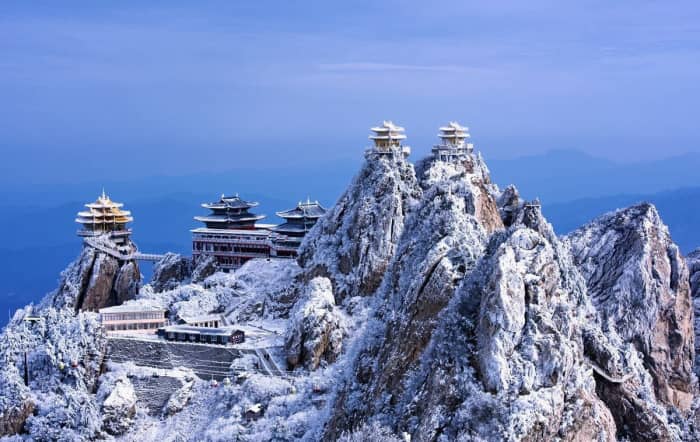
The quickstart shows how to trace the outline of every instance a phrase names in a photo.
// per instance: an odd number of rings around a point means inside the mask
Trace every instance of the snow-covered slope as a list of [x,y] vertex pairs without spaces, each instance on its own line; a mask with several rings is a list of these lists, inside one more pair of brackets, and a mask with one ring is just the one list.
[[404,227],[406,217],[421,194],[415,175],[413,165],[408,162],[403,155],[379,155],[369,151],[361,170],[333,208],[318,222],[304,240],[300,250],[299,262],[307,281],[319,276],[326,277],[331,281],[336,302],[341,303],[346,297],[371,295],[378,287],[393,255]]

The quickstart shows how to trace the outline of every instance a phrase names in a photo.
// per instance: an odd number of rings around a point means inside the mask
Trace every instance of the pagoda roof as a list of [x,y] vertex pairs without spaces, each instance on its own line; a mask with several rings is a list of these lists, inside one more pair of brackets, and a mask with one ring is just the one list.
[[114,217],[116,218],[106,219],[80,218],[75,218],[75,222],[82,224],[110,224],[114,223],[119,224],[125,224],[133,221],[133,217]]
[[202,204],[202,207],[210,209],[245,209],[255,207],[259,205],[259,202],[246,201],[239,197],[237,194],[233,196],[226,196],[222,194],[220,199],[218,202],[206,203]]
[[280,225],[279,225],[272,229],[274,232],[281,233],[286,233],[284,232],[293,233],[301,233],[305,232],[309,230],[304,224],[294,223],[285,223]]
[[370,130],[376,133],[374,135],[370,135],[369,138],[375,140],[398,140],[405,139],[406,135],[402,133],[406,130],[402,127],[398,126],[394,124],[390,121],[384,121],[382,125],[377,127],[372,127]]
[[113,202],[106,194],[103,189],[101,196],[100,194],[95,202],[91,203],[85,204],[85,206],[92,209],[105,208],[118,208],[123,207],[123,203]]
[[453,121],[454,122],[449,122],[447,126],[443,127],[440,127],[439,131],[448,132],[453,132],[455,131],[466,132],[470,129],[467,127],[462,126],[458,123]]
[[217,215],[197,216],[193,218],[196,220],[202,222],[229,223],[243,222],[250,221],[256,221],[265,218],[265,215],[245,214],[239,215]]
[[77,215],[76,222],[83,224],[88,224],[117,223],[122,224],[134,221],[130,211],[125,210],[121,210],[122,203],[115,202],[110,199],[103,190],[101,194],[94,203],[84,204],[90,211],[80,211]]
[[388,121],[384,120],[381,126],[371,128],[372,131],[380,133],[387,132],[401,132],[405,131],[405,128],[395,125],[392,121]]
[[280,217],[287,219],[297,219],[310,218],[315,219],[321,217],[326,213],[327,209],[321,206],[318,201],[311,202],[308,198],[306,202],[299,202],[295,208],[275,213]]
[[89,211],[84,211],[78,212],[78,216],[81,217],[99,218],[102,217],[117,217],[122,216],[127,217],[131,215],[131,211],[119,210],[114,210],[106,212],[102,212],[94,210]]

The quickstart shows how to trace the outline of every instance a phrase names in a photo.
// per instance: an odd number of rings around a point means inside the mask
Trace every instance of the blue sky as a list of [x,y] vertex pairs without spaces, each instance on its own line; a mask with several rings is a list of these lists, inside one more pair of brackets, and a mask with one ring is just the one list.
[[510,158],[553,149],[575,149],[621,161],[642,160],[700,151],[700,127],[697,122],[700,93],[700,3],[696,1],[533,1],[492,2],[359,1],[85,2],[1,2],[0,7],[0,183],[24,180],[47,183],[220,171],[248,166],[277,167],[357,160],[367,142],[368,127],[385,118],[406,126],[409,140],[418,154],[428,151],[439,125],[454,118],[471,127],[474,140],[488,158]]

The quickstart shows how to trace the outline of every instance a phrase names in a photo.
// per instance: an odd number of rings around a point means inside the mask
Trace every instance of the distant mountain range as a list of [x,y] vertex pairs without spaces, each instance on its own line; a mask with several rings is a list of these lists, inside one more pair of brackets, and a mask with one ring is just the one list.
[[[159,176],[123,182],[6,186],[0,192],[0,312],[37,300],[55,288],[60,272],[80,252],[80,242],[76,235],[75,214],[83,204],[96,198],[103,186],[114,199],[123,202],[134,214],[134,239],[141,249],[148,252],[162,253],[169,250],[184,253],[189,252],[190,230],[198,224],[191,217],[207,212],[199,206],[202,202],[214,200],[223,192],[230,194],[238,192],[243,197],[261,202],[258,212],[268,215],[268,222],[277,222],[274,212],[289,208],[308,196],[328,206],[333,204],[351,180],[358,164],[347,162],[275,170],[242,169],[220,174],[201,174],[181,177]],[[658,161],[621,164],[574,151],[552,151],[545,154],[509,160],[488,160],[493,180],[502,187],[513,182],[527,200],[538,197],[542,200],[544,213],[559,233],[565,233],[605,212],[645,200],[657,205],[675,240],[685,253],[700,245],[700,212],[696,210],[700,201],[700,154],[690,154]],[[4,324],[4,315],[0,314],[0,324]]]
[[595,157],[576,151],[556,150],[541,155],[529,156],[511,160],[495,160],[486,158],[492,173],[492,180],[500,186],[515,184],[525,198],[539,197],[543,203],[560,203],[585,198],[594,198],[615,195],[632,194],[636,195],[651,194],[680,188],[700,186],[700,153],[692,153],[655,161],[632,161],[628,163],[619,163]]
[[644,201],[653,203],[657,207],[662,219],[668,226],[674,242],[680,247],[683,253],[687,254],[700,246],[700,191],[700,187],[673,190],[650,195],[621,195],[597,198],[588,198],[557,204],[543,205],[543,213],[559,234],[565,234],[592,220],[601,214]]

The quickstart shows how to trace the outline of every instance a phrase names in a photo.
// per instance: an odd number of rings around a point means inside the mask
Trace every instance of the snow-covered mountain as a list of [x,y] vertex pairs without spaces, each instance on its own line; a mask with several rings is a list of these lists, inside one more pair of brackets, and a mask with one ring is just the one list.
[[[692,254],[686,263],[653,206],[644,204],[605,215],[562,238],[555,234],[538,201],[522,201],[515,186],[496,187],[481,156],[473,153],[451,163],[427,157],[414,166],[402,155],[369,154],[349,188],[306,237],[297,260],[253,260],[232,274],[217,272],[212,262],[191,263],[187,258],[169,255],[157,265],[153,281],[137,290],[130,263],[110,264],[105,254],[89,246],[64,273],[59,289],[39,304],[18,311],[0,338],[0,434],[11,440],[116,440],[167,441],[293,440],[400,441],[502,440],[527,441],[698,440],[700,420],[693,301],[698,305],[699,254]],[[92,309],[126,301],[128,305],[160,306],[176,318],[218,313],[227,324],[241,324],[251,331],[251,342],[225,353],[206,346],[115,339],[106,335]]]

